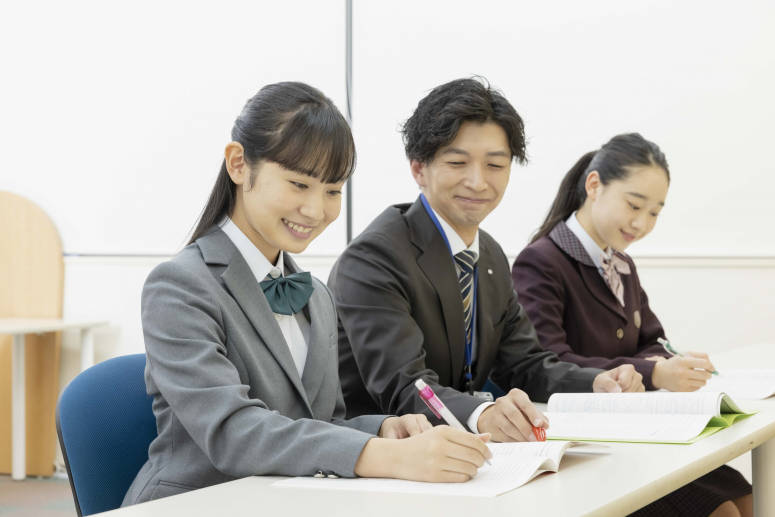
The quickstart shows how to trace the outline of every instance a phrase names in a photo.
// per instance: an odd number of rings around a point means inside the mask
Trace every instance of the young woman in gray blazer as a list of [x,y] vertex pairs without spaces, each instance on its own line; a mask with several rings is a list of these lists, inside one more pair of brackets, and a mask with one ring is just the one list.
[[[637,134],[623,134],[614,137],[600,149],[585,154],[565,176],[548,216],[528,247],[519,254],[512,268],[512,276],[519,298],[536,329],[542,346],[556,353],[562,360],[589,367],[610,368],[623,364],[632,364],[642,375],[647,388],[675,391],[693,391],[704,385],[714,367],[705,353],[669,357],[656,340],[665,335],[661,325],[649,306],[647,296],[640,284],[634,262],[623,251],[632,243],[650,233],[664,204],[669,184],[669,169],[664,155],[658,146]],[[633,515],[738,517],[752,515],[751,485],[731,467],[723,466],[638,511]]]
[[355,151],[350,128],[333,103],[319,91],[303,83],[279,83],[265,87],[249,100],[234,124],[218,178],[188,246],[169,261],[157,266],[147,278],[142,295],[142,318],[147,357],[145,377],[157,422],[158,435],[149,448],[149,456],[124,498],[125,506],[252,475],[324,475],[390,477],[429,481],[464,481],[470,479],[491,454],[484,443],[488,439],[444,426],[433,428],[423,415],[389,416],[371,414],[347,420],[338,374],[337,319],[331,294],[322,282],[299,270],[287,252],[299,253],[339,215],[342,186],[354,169]]

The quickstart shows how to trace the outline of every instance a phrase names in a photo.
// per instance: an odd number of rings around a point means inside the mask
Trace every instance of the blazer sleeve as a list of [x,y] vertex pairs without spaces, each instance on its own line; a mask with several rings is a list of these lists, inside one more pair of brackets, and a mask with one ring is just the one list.
[[269,409],[264,402],[248,395],[250,387],[241,382],[237,369],[229,359],[221,308],[198,275],[185,266],[172,261],[159,265],[148,277],[142,293],[142,317],[147,356],[147,374],[184,429],[217,469],[226,474],[236,477],[271,474],[295,476],[312,474],[319,470],[334,472],[342,476],[354,477],[354,466],[365,444],[374,435],[312,419],[292,419]]
[[553,351],[542,348],[536,335],[536,331],[508,278],[508,260],[503,256],[505,281],[509,286],[503,317],[504,325],[496,359],[491,375],[494,382],[504,388],[516,387],[525,391],[533,401],[545,402],[553,392],[591,392],[595,377],[601,373],[600,369],[593,365],[576,365],[561,358]]
[[465,422],[481,401],[473,396],[439,384],[439,375],[425,364],[424,332],[412,316],[412,305],[406,271],[401,265],[414,258],[405,257],[388,238],[376,232],[361,237],[350,245],[340,257],[329,278],[329,286],[333,291],[343,331],[348,341],[366,390],[383,413],[401,415],[411,413],[423,413],[432,421],[437,421],[417,395],[414,382],[421,377],[461,422]]
[[565,308],[566,286],[559,270],[545,254],[535,247],[527,247],[518,256],[512,268],[512,279],[519,295],[520,300],[537,331],[541,345],[557,354],[561,360],[587,367],[593,367],[608,370],[624,364],[632,364],[642,375],[647,389],[654,389],[651,380],[654,363],[643,357],[619,356],[611,358],[600,356],[587,356],[576,353],[568,343],[567,335],[563,326],[563,316]]

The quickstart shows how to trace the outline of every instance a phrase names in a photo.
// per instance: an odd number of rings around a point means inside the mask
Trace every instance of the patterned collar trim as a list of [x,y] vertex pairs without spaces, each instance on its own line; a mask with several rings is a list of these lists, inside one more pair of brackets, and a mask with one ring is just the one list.
[[582,264],[598,269],[596,265],[585,249],[583,245],[573,232],[569,229],[565,222],[561,221],[553,228],[549,234],[549,238],[566,253]]

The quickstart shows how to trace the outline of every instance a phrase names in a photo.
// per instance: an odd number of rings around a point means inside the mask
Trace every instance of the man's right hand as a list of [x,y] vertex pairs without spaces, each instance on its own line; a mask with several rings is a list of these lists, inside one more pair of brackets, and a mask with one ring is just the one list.
[[507,394],[497,399],[494,404],[486,408],[481,414],[477,422],[477,426],[480,433],[490,433],[494,441],[502,442],[519,441],[537,441],[532,431],[532,426],[541,427],[547,429],[549,425],[548,419],[542,414],[530,400],[526,393],[516,388],[510,390]]

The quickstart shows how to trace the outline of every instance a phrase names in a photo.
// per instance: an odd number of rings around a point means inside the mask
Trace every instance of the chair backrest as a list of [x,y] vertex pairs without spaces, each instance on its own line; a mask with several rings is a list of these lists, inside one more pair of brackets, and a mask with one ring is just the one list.
[[56,418],[57,430],[78,514],[83,516],[119,507],[126,492],[140,469],[148,458],[148,446],[157,435],[156,422],[152,409],[152,398],[146,394],[144,378],[145,354],[136,354],[113,358],[98,364],[81,373],[67,385],[58,401]]

